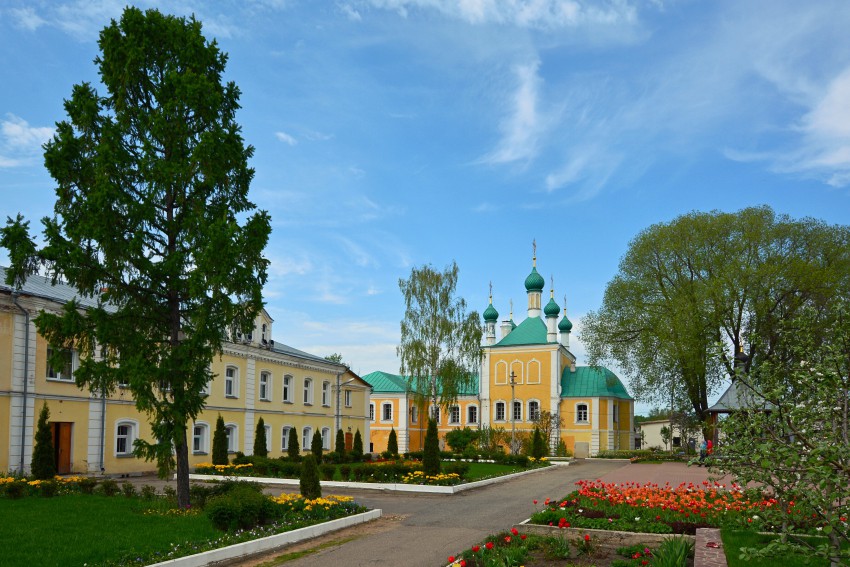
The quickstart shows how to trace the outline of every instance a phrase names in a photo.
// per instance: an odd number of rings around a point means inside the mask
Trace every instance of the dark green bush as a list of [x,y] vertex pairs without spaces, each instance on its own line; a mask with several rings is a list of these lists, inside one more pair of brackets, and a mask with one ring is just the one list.
[[345,453],[345,439],[343,430],[339,429],[337,432],[335,442],[334,452],[339,455],[344,457]]
[[80,489],[83,494],[92,494],[94,490],[98,483],[98,479],[91,477],[83,477],[78,483]]
[[31,464],[31,471],[35,479],[44,480],[52,479],[56,474],[55,454],[53,443],[53,433],[50,424],[48,423],[49,415],[49,410],[46,402],[42,407],[38,421],[35,438],[35,445],[33,449]]
[[191,484],[189,490],[191,506],[202,509],[205,508],[207,500],[215,493],[215,486],[210,486],[198,484]]
[[151,500],[156,497],[156,488],[151,485],[143,485],[140,491],[142,498],[146,500]]
[[288,441],[287,454],[290,458],[290,459],[297,460],[300,458],[300,449],[297,431],[296,432],[296,428],[293,427],[289,429]]
[[212,452],[212,464],[228,464],[228,450],[227,433],[224,421],[220,414],[217,419],[213,437]]
[[336,465],[332,464],[321,464],[320,469],[322,480],[333,481],[336,470]]
[[340,472],[340,476],[342,481],[346,481],[350,480],[352,467],[347,464],[342,464],[339,468]]
[[446,434],[446,442],[455,452],[462,453],[471,447],[475,448],[479,435],[478,431],[468,427],[462,427],[464,428],[454,429]]
[[264,420],[261,416],[257,423],[253,448],[253,454],[257,456],[264,457],[268,456],[266,432]]
[[304,458],[302,468],[300,479],[300,493],[306,499],[313,499],[320,498],[322,494],[319,476],[318,466],[314,457],[311,453]]
[[[252,463],[252,458],[245,455],[242,451],[237,451],[234,455],[232,462],[233,465],[247,464]],[[223,463],[226,464],[228,463]]]
[[362,436],[358,428],[354,436],[352,449],[351,454],[354,460],[358,461],[362,460],[364,453]]
[[40,490],[43,497],[52,497],[56,495],[59,489],[59,483],[54,480],[48,480],[43,482],[39,486]]
[[121,490],[118,484],[115,480],[110,478],[106,478],[101,481],[101,489],[104,495],[109,496],[114,496],[120,492]]
[[443,472],[447,474],[457,474],[462,480],[466,478],[470,467],[469,463],[465,462],[444,462],[443,465]]
[[211,497],[206,503],[205,512],[215,527],[222,530],[250,529],[273,520],[279,517],[278,507],[256,487],[248,486],[246,482],[232,487],[223,494]]
[[424,450],[422,464],[424,473],[429,476],[437,476],[440,472],[440,462],[439,439],[436,421],[432,418],[429,418],[428,425],[424,442]]
[[26,483],[22,480],[18,480],[13,482],[5,484],[5,493],[8,498],[13,499],[18,499],[28,494],[28,488]]
[[137,492],[135,486],[130,482],[124,481],[121,486],[122,491],[125,497],[130,498],[135,497]]

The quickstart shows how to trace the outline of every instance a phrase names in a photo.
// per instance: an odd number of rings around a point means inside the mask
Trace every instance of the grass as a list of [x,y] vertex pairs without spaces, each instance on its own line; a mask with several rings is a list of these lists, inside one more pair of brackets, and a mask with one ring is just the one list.
[[203,514],[187,515],[144,514],[153,504],[138,499],[71,494],[51,498],[31,497],[15,500],[0,498],[0,546],[3,550],[3,563],[7,565],[47,566],[97,564],[138,554],[142,556],[161,551],[165,560],[173,542],[206,542],[221,535]]
[[510,474],[524,471],[529,469],[516,465],[510,465],[494,463],[490,463],[470,462],[468,472],[466,476],[468,482],[473,482],[478,480]]
[[[753,532],[724,529],[721,532],[725,554],[727,559],[728,567],[771,567],[777,565],[777,557],[744,560],[739,557],[741,548],[759,548],[778,538],[778,536]],[[811,554],[786,554],[781,557],[782,567],[828,567],[830,564],[828,560],[816,557]]]

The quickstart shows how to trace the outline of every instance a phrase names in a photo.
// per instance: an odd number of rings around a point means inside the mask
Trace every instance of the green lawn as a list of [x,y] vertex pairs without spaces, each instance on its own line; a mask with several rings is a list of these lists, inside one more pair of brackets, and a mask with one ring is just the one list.
[[469,470],[467,476],[467,482],[473,482],[478,480],[520,472],[529,469],[516,465],[510,465],[494,463],[469,462]]
[[16,500],[0,497],[0,546],[3,550],[1,564],[12,566],[43,566],[90,565],[129,558],[138,553],[146,555],[160,551],[166,560],[172,544],[184,545],[184,542],[205,542],[222,536],[203,514],[179,516],[143,513],[151,504],[139,499],[93,495],[70,494],[51,498],[29,497]]
[[787,554],[779,558],[774,557],[761,560],[752,560],[746,561],[739,558],[741,547],[757,548],[762,547],[778,536],[752,532],[736,531],[724,529],[721,534],[728,565],[728,567],[774,567],[780,560],[782,567],[829,567],[829,562],[824,559],[815,557],[810,554],[791,555]]

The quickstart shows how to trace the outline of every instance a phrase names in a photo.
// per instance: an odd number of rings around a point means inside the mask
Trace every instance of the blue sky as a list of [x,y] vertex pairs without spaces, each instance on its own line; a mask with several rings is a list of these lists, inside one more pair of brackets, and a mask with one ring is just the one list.
[[[360,373],[399,370],[395,354],[403,308],[398,282],[413,266],[429,263],[441,268],[455,259],[460,267],[459,292],[473,309],[484,311],[491,280],[495,306],[504,317],[513,299],[517,322],[525,316],[524,279],[531,267],[532,239],[538,242],[538,271],[553,282],[559,304],[565,296],[579,335],[581,315],[597,307],[631,239],[643,228],[693,210],[734,210],[763,203],[796,217],[812,215],[829,223],[850,224],[850,27],[850,5],[845,1],[771,1],[379,0],[324,2],[273,0],[138,2],[137,6],[197,17],[229,56],[226,77],[242,89],[240,120],[246,141],[255,147],[252,200],[272,215],[273,233],[266,253],[271,262],[266,296],[277,340],[322,356],[337,351]],[[53,184],[42,165],[40,147],[64,115],[62,104],[75,83],[98,80],[94,64],[98,31],[121,13],[125,1],[5,1],[0,9],[0,216],[22,213],[34,221],[52,212]],[[584,351],[574,331],[572,345],[581,361]],[[0,265],[8,264],[7,252],[0,250]]]

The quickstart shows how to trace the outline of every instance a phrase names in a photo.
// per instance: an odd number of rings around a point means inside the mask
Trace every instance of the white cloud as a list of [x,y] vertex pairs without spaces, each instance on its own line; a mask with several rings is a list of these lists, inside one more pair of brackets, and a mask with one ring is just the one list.
[[32,7],[25,7],[27,8],[13,9],[10,11],[14,20],[16,20],[18,27],[31,31],[34,31],[47,23],[44,19],[39,16]]
[[277,131],[279,132],[275,132],[275,137],[280,141],[284,142],[290,146],[294,146],[298,143],[296,139],[292,136],[282,131]]
[[358,22],[362,21],[362,17],[360,13],[354,8],[348,4],[342,4],[338,6],[340,10],[349,20]]
[[539,140],[543,129],[538,112],[538,93],[540,82],[538,71],[540,65],[539,60],[526,65],[518,66],[514,69],[518,82],[517,87],[512,97],[510,113],[501,123],[502,137],[496,149],[481,159],[482,163],[499,164],[520,161],[528,161],[534,158],[537,152]]
[[483,202],[473,208],[472,211],[478,213],[488,213],[497,211],[499,207],[497,207],[491,203],[487,202]]
[[40,127],[30,126],[27,121],[13,114],[7,114],[5,119],[0,122],[0,167],[9,168],[34,164],[41,153],[41,146],[53,136],[55,129],[48,127]]

